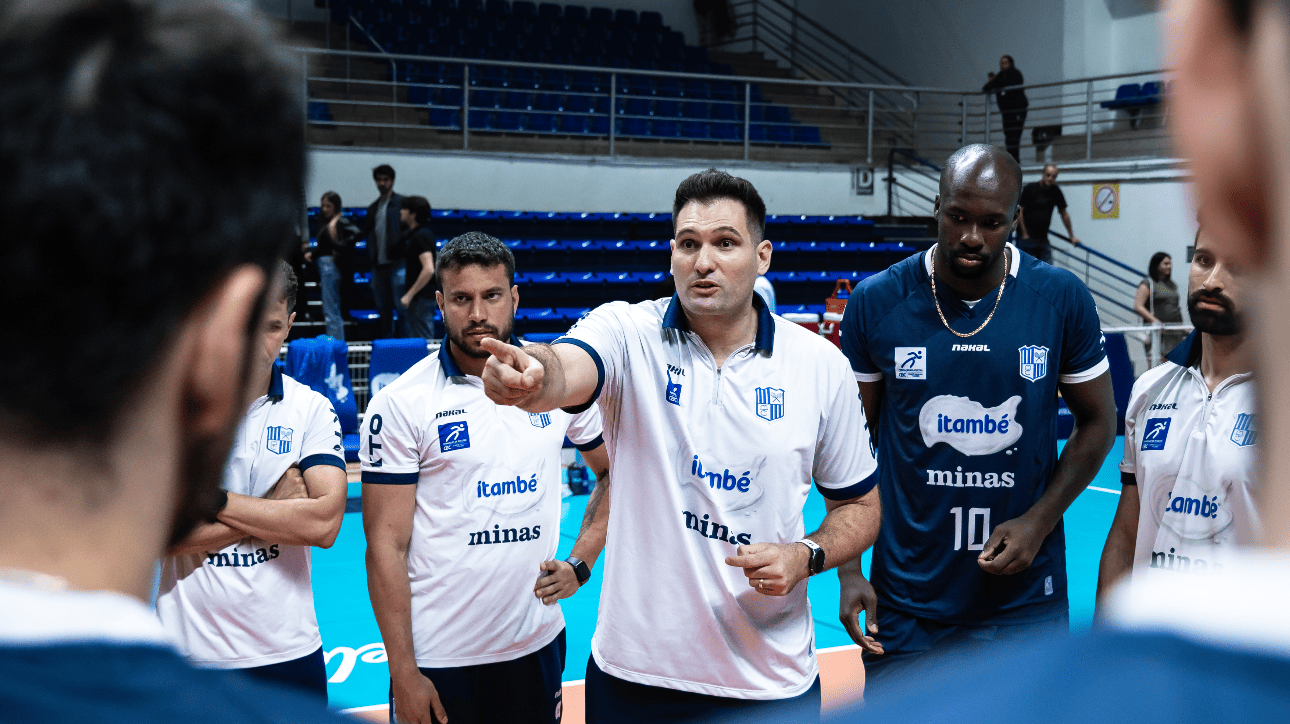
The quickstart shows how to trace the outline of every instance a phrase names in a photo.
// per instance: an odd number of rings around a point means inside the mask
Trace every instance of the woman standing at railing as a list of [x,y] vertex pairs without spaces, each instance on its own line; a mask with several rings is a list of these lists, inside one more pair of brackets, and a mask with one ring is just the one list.
[[998,74],[989,73],[987,83],[982,87],[983,92],[995,92],[998,107],[1002,117],[1006,149],[1020,164],[1020,141],[1028,111],[1028,100],[1023,88],[1008,89],[1009,86],[1020,86],[1024,84],[1023,75],[1015,66],[1012,56],[1004,54],[1000,60],[1000,70]]
[[316,247],[304,246],[304,259],[317,263],[320,280],[320,291],[327,334],[339,340],[344,340],[341,294],[341,270],[348,267],[337,258],[347,250],[358,228],[342,215],[342,200],[336,192],[328,191],[322,196],[320,206],[320,220],[323,224],[316,235]]
[[[1149,266],[1149,276],[1142,280],[1137,289],[1134,308],[1147,325],[1178,323],[1183,322],[1180,305],[1180,296],[1176,285],[1171,278],[1172,264],[1170,255],[1164,252],[1157,252],[1152,256]],[[1179,330],[1161,331],[1161,356],[1167,355],[1180,342],[1187,336],[1187,332]],[[1149,352],[1151,343],[1149,338],[1145,344]]]

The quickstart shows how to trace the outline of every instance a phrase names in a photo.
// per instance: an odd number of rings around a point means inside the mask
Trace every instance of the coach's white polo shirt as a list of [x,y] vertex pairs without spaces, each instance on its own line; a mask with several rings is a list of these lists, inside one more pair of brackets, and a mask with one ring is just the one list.
[[411,586],[411,619],[415,654],[420,668],[442,668],[493,663],[520,658],[549,644],[565,626],[559,605],[545,605],[532,594],[542,562],[554,558],[558,549],[561,505],[561,449],[565,435],[581,449],[589,450],[602,445],[600,413],[595,407],[577,416],[559,410],[534,415],[514,407],[496,405],[486,397],[480,377],[466,375],[452,359],[447,341],[441,349],[416,364],[373,398],[366,412],[360,454],[363,484],[416,484],[416,507],[407,561]]
[[[1170,360],[1143,374],[1134,385],[1125,422],[1125,455],[1119,469],[1136,475],[1140,509],[1134,559],[1134,579],[1166,573],[1207,574],[1222,563],[1214,561],[1222,548],[1253,543],[1259,531],[1259,518],[1254,498],[1256,463],[1256,391],[1252,373],[1235,375],[1221,382],[1211,394],[1198,366],[1202,347],[1198,332],[1192,334],[1169,355]],[[1127,485],[1122,494],[1134,494]]]
[[595,396],[602,410],[613,481],[601,601],[592,652],[598,666],[611,676],[638,683],[711,695],[749,699],[782,699],[806,692],[817,676],[811,612],[805,581],[784,597],[765,596],[750,588],[742,570],[724,563],[742,543],[790,543],[804,536],[803,508],[813,480],[824,496],[847,500],[867,493],[876,484],[876,465],[852,371],[840,351],[821,337],[769,313],[757,295],[758,327],[754,343],[733,352],[720,368],[698,335],[689,331],[677,297],[634,304],[613,301],[594,310],[555,343],[577,344],[594,358],[600,377]]
[[[284,662],[308,655],[321,646],[311,587],[310,548],[247,538],[217,552],[163,558],[157,608],[158,617],[184,653],[197,665],[215,668],[250,668]],[[326,397],[284,375],[274,366],[269,394],[256,399],[244,418],[224,472],[223,487],[230,492],[262,498],[293,464],[305,471],[316,465],[330,465],[345,470],[339,421]]]

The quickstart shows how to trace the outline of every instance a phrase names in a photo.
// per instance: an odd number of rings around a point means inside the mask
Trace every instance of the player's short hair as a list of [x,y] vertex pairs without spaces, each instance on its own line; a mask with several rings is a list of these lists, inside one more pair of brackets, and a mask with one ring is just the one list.
[[222,2],[158,7],[138,0],[31,0],[0,4],[0,214],[6,228],[0,239],[0,266],[7,276],[0,288],[0,336],[22,343],[0,357],[0,427],[34,444],[101,443],[117,415],[128,407],[169,347],[179,326],[235,267],[250,263],[267,271],[290,243],[296,243],[304,164],[302,97],[295,63],[261,15]]
[[276,265],[276,273],[281,280],[282,286],[278,301],[286,300],[288,315],[294,313],[296,307],[298,290],[298,278],[292,266],[281,258]]
[[431,212],[431,206],[428,200],[421,196],[402,196],[401,208],[410,210],[413,214],[419,227],[424,226],[429,223]]
[[1012,206],[1014,212],[1019,201],[1023,186],[1023,174],[1020,165],[1015,158],[1002,147],[988,144],[969,144],[957,150],[946,159],[939,181],[939,194],[944,197],[949,195],[953,169],[965,159],[987,153],[996,163],[1014,182],[1014,191]]
[[490,268],[500,264],[504,266],[510,284],[514,284],[515,263],[513,254],[507,246],[497,238],[482,232],[472,231],[453,238],[441,248],[436,266],[441,275],[444,270],[456,270],[469,265],[478,265],[485,268]]
[[745,208],[749,230],[755,241],[760,241],[764,236],[766,212],[766,205],[753,185],[746,180],[715,169],[715,167],[692,175],[681,182],[676,192],[673,207],[673,215],[674,234],[676,229],[676,221],[680,211],[690,202],[708,204],[719,199],[730,199],[740,202]]
[[394,170],[389,164],[381,164],[373,169],[373,179],[374,179],[380,176],[388,176],[392,181],[397,177]]

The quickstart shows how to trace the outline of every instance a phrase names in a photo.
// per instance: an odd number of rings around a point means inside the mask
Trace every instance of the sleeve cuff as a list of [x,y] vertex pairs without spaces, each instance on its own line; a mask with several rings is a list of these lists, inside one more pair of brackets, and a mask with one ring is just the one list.
[[1118,467],[1121,473],[1136,474],[1136,465],[1126,460],[1121,462]]
[[602,390],[605,378],[605,373],[603,361],[598,353],[587,343],[579,339],[568,337],[563,337],[553,340],[552,344],[572,344],[582,349],[590,355],[596,365],[597,373],[597,384],[591,397],[586,403],[571,407],[562,408],[565,412],[576,414],[586,411],[596,402]]
[[365,471],[361,472],[361,482],[365,484],[400,485],[415,485],[419,479],[419,472],[403,473]]
[[845,487],[837,488],[830,488],[816,483],[817,488],[823,497],[832,501],[848,500],[860,497],[866,494],[876,486],[878,481],[878,473],[876,468],[870,475],[861,481]]
[[328,453],[323,453],[306,456],[298,464],[299,469],[303,472],[314,466],[321,465],[328,465],[336,467],[343,471],[346,470],[346,463],[341,457]]
[[881,371],[873,373],[865,373],[853,370],[857,382],[875,382],[880,381],[885,377]]
[[1109,363],[1108,358],[1104,356],[1100,361],[1088,369],[1081,372],[1059,375],[1059,382],[1066,384],[1075,384],[1089,381],[1099,376],[1109,370]]
[[603,435],[597,435],[593,440],[583,443],[574,443],[574,447],[578,450],[584,452],[592,450],[604,444]]

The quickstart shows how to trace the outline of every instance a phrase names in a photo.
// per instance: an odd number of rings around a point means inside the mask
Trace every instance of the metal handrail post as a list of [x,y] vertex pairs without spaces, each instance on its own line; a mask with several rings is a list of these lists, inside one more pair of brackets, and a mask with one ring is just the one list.
[[985,102],[984,125],[984,143],[989,144],[991,140],[991,118],[990,95],[984,95]]
[[1092,118],[1093,96],[1093,83],[1091,80],[1086,82],[1086,160],[1091,160],[1092,154]]
[[1149,358],[1149,368],[1154,368],[1160,364],[1162,337],[1162,331],[1159,326],[1153,326],[1150,332],[1151,348]]
[[463,89],[462,114],[463,146],[463,150],[469,149],[469,76],[469,65],[463,65],[462,87]]
[[743,133],[744,145],[744,161],[750,160],[750,119],[751,97],[751,82],[745,82],[744,115],[744,129]]
[[609,114],[609,154],[612,156],[616,154],[616,73],[610,73]]
[[960,146],[966,145],[967,141],[967,96],[965,95],[960,96],[960,105],[962,110],[961,117],[961,129],[959,141]]
[[870,90],[868,94],[867,124],[867,162],[871,164],[873,160],[874,119],[874,91]]

